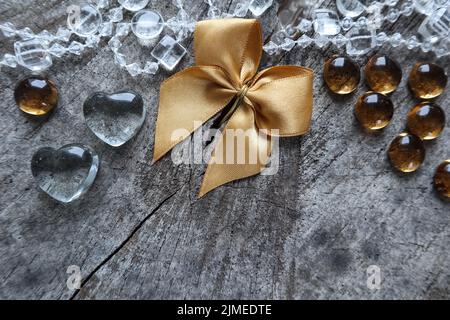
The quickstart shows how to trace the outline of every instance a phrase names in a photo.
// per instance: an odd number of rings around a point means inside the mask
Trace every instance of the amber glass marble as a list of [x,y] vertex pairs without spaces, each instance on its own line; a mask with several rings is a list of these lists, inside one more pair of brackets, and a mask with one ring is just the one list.
[[447,82],[447,76],[444,71],[441,67],[435,64],[426,62],[421,62],[414,65],[408,79],[408,84],[411,90],[416,97],[424,99],[429,99],[434,98],[442,94],[446,86]]
[[439,165],[436,171],[434,178],[434,186],[436,190],[439,194],[442,197],[450,200],[450,158]]
[[412,134],[408,133],[402,133],[395,137],[391,143],[388,150],[388,156],[393,167],[402,172],[411,172],[415,171],[419,168],[423,161],[425,157],[425,151],[422,140],[418,137]]
[[368,130],[378,130],[383,128],[387,126],[390,122],[392,118],[394,110],[393,105],[390,99],[386,96],[380,93],[372,92],[368,92],[363,95],[359,97],[355,106],[355,115],[358,121],[362,127]]
[[325,82],[331,91],[337,94],[348,94],[354,91],[357,87],[360,81],[360,71],[359,66],[354,63],[350,58],[343,56],[333,56],[325,62],[324,69],[324,74],[323,74]]
[[430,140],[434,139],[438,137],[442,131],[445,125],[445,114],[443,110],[438,106],[432,103],[428,102],[422,102],[414,107],[410,110],[407,116],[407,127],[410,132],[416,135],[423,140]]
[[366,81],[369,86],[373,91],[381,93],[386,94],[390,93],[396,90],[402,78],[402,72],[400,67],[396,61],[392,59],[385,55],[374,55],[368,62],[365,67],[365,77]]
[[14,93],[16,103],[22,111],[28,114],[36,116],[40,116],[48,114],[58,103],[58,92],[54,83],[50,80],[40,76],[34,75],[22,80],[17,86]]

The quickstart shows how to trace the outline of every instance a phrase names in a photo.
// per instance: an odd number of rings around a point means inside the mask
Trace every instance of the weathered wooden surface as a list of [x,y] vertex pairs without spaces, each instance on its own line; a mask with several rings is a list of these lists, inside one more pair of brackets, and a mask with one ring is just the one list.
[[[286,299],[345,298],[450,298],[449,205],[438,199],[432,188],[432,176],[437,165],[450,156],[448,127],[437,141],[426,144],[427,156],[422,168],[415,174],[401,176],[392,170],[386,158],[386,148],[392,138],[404,128],[406,113],[415,102],[406,88],[406,76],[415,60],[434,57],[401,49],[380,49],[396,58],[403,68],[404,78],[398,91],[392,96],[396,108],[393,123],[378,135],[367,135],[358,128],[352,110],[356,97],[367,89],[362,84],[356,94],[341,98],[332,97],[324,87],[321,75],[324,60],[336,51],[332,46],[322,50],[314,48],[296,49],[271,63],[307,65],[316,71],[312,131],[306,137],[283,139],[280,146],[281,164],[278,174],[250,178],[221,187],[197,201],[196,196],[205,166],[175,166],[168,156],[151,166],[154,127],[159,85],[168,74],[161,73],[154,78],[131,78],[112,63],[112,54],[102,42],[104,48],[57,62],[49,73],[60,89],[61,104],[47,121],[37,122],[24,117],[18,110],[13,99],[13,89],[18,80],[26,75],[26,70],[3,69],[0,78],[0,100],[2,104],[0,171],[0,298],[66,299],[115,298],[241,298]],[[102,158],[101,169],[92,189],[83,199],[70,205],[58,204],[39,191],[30,173],[29,164],[33,151],[42,146],[58,147],[69,142],[83,142],[92,145]],[[149,113],[144,127],[132,142],[117,150],[108,147],[93,136],[84,124],[81,109],[83,101],[93,91],[114,91],[129,87],[143,94]],[[78,1],[4,0],[0,2],[0,20],[38,31],[46,28],[52,31],[65,22],[65,7]],[[71,265],[79,265],[84,281],[80,291],[68,290],[66,268]],[[366,270],[369,265],[378,265],[382,272],[381,290],[372,291],[366,287]],[[406,34],[416,29],[422,18],[415,14],[394,24],[391,29]],[[150,5],[168,17],[177,13],[170,1],[152,1]],[[207,6],[202,0],[193,0],[189,9],[200,18],[205,17]],[[273,30],[275,9],[263,16],[265,37]],[[148,52],[134,44],[130,36],[128,51],[134,60]],[[0,41],[0,54],[12,50],[11,42],[2,37]],[[449,95],[447,91],[438,101],[448,113]],[[192,55],[183,61],[180,69],[193,64]],[[448,70],[448,59],[440,62]]]

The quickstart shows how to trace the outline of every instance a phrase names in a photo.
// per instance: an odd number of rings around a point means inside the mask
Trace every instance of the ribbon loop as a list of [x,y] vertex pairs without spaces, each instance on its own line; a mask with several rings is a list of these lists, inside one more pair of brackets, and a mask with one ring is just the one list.
[[154,161],[158,159],[233,101],[233,105],[222,120],[227,122],[212,155],[202,182],[199,195],[202,196],[213,189],[228,182],[260,173],[267,164],[272,151],[272,137],[266,133],[272,129],[277,129],[280,136],[292,136],[304,134],[309,128],[312,110],[312,86],[313,74],[310,69],[296,66],[280,66],[267,69],[257,74],[262,51],[262,36],[260,23],[253,19],[223,19],[198,22],[195,33],[195,53],[197,66],[182,71],[165,81],[161,86],[159,109],[155,132]]

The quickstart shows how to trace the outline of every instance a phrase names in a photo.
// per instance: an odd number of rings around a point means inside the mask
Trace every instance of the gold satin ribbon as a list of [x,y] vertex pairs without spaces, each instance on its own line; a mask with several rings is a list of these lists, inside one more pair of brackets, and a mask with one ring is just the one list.
[[[257,161],[249,161],[249,155],[266,150],[270,156],[272,148],[270,130],[267,135],[259,135],[260,129],[278,129],[280,137],[302,135],[309,130],[312,111],[312,93],[313,73],[311,69],[297,66],[278,66],[269,68],[257,73],[262,52],[262,36],[260,23],[253,19],[225,19],[202,21],[197,24],[194,37],[196,65],[177,73],[161,84],[159,109],[155,132],[154,161],[158,160],[200,126],[222,110],[234,99],[235,105],[211,157],[199,193],[200,197],[215,188],[231,181],[258,174],[267,166],[268,158],[258,157]],[[244,146],[225,133],[229,129],[249,130]],[[244,163],[217,163],[219,158],[228,154],[236,158],[237,152],[246,157]],[[184,129],[185,133],[178,137],[177,141],[172,141],[172,133],[178,129]]]

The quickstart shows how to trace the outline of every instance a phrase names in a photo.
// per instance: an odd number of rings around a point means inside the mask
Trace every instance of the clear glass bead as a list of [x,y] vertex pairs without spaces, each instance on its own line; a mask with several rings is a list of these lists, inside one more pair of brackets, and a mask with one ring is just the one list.
[[9,22],[4,23],[0,24],[0,29],[6,38],[7,37],[12,37],[16,34],[16,30],[15,26],[11,23]]
[[135,77],[141,74],[142,73],[142,69],[140,67],[138,63],[133,63],[126,66],[126,69],[132,77]]
[[412,36],[406,40],[406,44],[407,48],[411,50],[419,46],[420,44],[416,36]]
[[412,0],[406,0],[401,6],[401,13],[406,16],[410,16],[414,11],[414,4]]
[[447,41],[442,41],[437,47],[435,51],[436,52],[436,56],[439,58],[446,56],[450,54],[450,43]]
[[352,19],[349,17],[344,17],[341,22],[342,29],[345,31],[347,31],[352,28],[354,23]]
[[341,15],[347,17],[355,18],[361,15],[365,10],[365,8],[363,4],[358,0],[336,0],[336,6]]
[[315,43],[318,48],[322,48],[329,44],[330,40],[328,37],[322,35],[318,35],[314,40]]
[[16,34],[22,39],[24,40],[28,40],[34,38],[35,36],[33,32],[30,28],[26,27],[26,28],[19,30],[18,30]]
[[0,62],[1,65],[3,65],[7,66],[11,68],[16,68],[17,66],[17,60],[15,56],[10,54],[5,54]]
[[127,64],[125,55],[121,53],[117,52],[116,52],[114,56],[115,62],[117,64],[121,67],[126,67]]
[[443,7],[434,11],[430,16],[425,19],[419,27],[418,32],[423,38],[428,40],[433,43],[437,42],[440,38],[445,39],[450,33],[450,7]]
[[113,37],[109,40],[108,45],[113,52],[117,52],[120,48],[123,45],[117,37]]
[[96,0],[96,7],[99,9],[104,9],[108,7],[110,3],[109,2],[111,1],[107,0]]
[[131,22],[131,30],[136,36],[142,44],[147,45],[156,40],[161,33],[164,27],[164,21],[162,17],[158,12],[150,10],[141,10],[134,15]]
[[88,37],[87,37],[85,42],[85,46],[91,48],[96,48],[100,42],[101,40],[100,36],[96,35],[92,35]]
[[321,35],[326,36],[332,36],[337,35],[340,31],[340,24],[336,12],[326,9],[315,9],[314,12],[314,21],[313,23],[315,32]]
[[119,22],[123,20],[123,12],[122,7],[116,7],[118,8],[114,8],[109,11],[108,16],[110,20],[110,21],[115,23]]
[[72,31],[64,27],[60,27],[57,32],[56,35],[59,41],[67,42],[69,41],[72,34]]
[[381,46],[388,41],[388,37],[387,37],[386,33],[382,32],[378,34],[377,33],[375,41],[377,46]]
[[273,2],[273,0],[251,0],[249,7],[249,9],[252,13],[254,16],[258,17],[262,15],[266,10],[272,6]]
[[86,37],[93,34],[97,32],[100,27],[102,23],[102,16],[98,9],[91,5],[85,5],[74,11],[69,13],[67,21],[68,28],[76,34],[81,37]]
[[73,41],[69,46],[67,49],[70,53],[77,55],[81,55],[83,53],[84,49],[84,45],[81,43],[77,41]]
[[67,49],[65,47],[58,43],[54,43],[48,50],[49,53],[54,56],[60,58],[67,52]]
[[103,37],[111,37],[113,33],[113,23],[111,22],[104,22],[100,28],[99,33],[100,36]]
[[15,42],[14,47],[16,58],[18,63],[28,69],[35,71],[42,71],[48,69],[52,64],[52,60],[50,55],[47,50],[47,48],[42,42],[37,39],[32,39],[28,40]]
[[226,16],[233,17],[237,17],[242,18],[246,16],[249,8],[250,2],[250,0],[239,0],[237,1],[233,1],[230,6],[228,11],[232,14]]
[[293,40],[289,38],[285,38],[283,43],[281,45],[281,49],[285,51],[290,51],[296,44],[297,43]]
[[356,22],[355,27],[356,25],[356,28],[362,29],[367,27],[367,18],[365,17],[360,17]]
[[263,50],[269,55],[273,55],[277,54],[280,50],[279,46],[274,42],[273,41],[269,41],[266,45],[263,46]]
[[120,0],[118,1],[126,10],[134,12],[138,11],[146,7],[149,1],[150,0]]
[[300,23],[298,25],[298,30],[302,32],[303,33],[310,32],[308,31],[312,30],[312,25],[313,25],[312,21],[305,19],[301,19]]
[[342,47],[347,44],[348,39],[343,35],[342,34],[338,34],[337,36],[332,39],[333,44],[337,47]]
[[369,52],[373,48],[375,47],[375,37],[374,32],[369,30],[365,29],[352,28],[347,35],[348,41],[346,47],[347,54],[352,55],[363,55]]
[[403,38],[401,34],[399,33],[394,33],[390,38],[390,42],[392,46],[393,47],[397,47],[401,45],[403,41]]
[[302,35],[297,41],[298,45],[303,48],[305,48],[309,46],[313,41],[310,37],[306,35]]
[[116,36],[120,37],[124,37],[124,36],[128,35],[128,34],[130,30],[130,24],[128,23],[118,23],[116,26]]
[[425,41],[421,43],[420,47],[422,51],[426,53],[427,52],[431,51],[433,48],[433,44],[429,41]]
[[186,49],[170,36],[166,35],[161,40],[154,48],[151,53],[151,54],[162,66],[165,70],[172,71],[176,67],[186,53]]
[[387,20],[393,23],[397,21],[400,15],[400,13],[398,9],[394,8],[390,8],[387,14]]
[[142,71],[146,74],[152,75],[156,74],[159,68],[159,67],[158,63],[154,62],[152,62],[148,61],[145,65]]

